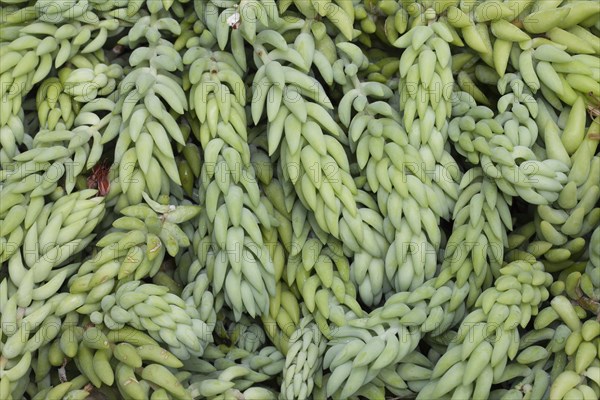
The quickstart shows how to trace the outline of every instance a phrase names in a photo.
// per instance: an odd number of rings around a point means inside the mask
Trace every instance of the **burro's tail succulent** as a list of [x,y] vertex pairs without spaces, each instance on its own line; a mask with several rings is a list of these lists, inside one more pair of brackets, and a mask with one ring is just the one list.
[[475,2],[452,0],[6,0],[0,2],[0,400],[101,399],[167,400],[416,399],[588,400],[600,398],[600,41],[600,2],[591,0],[483,0]]

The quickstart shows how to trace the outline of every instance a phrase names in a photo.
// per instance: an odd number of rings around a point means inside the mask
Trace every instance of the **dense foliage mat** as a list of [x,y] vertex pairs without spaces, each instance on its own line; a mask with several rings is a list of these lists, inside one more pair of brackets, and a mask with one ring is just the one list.
[[600,78],[600,3],[593,0],[0,0],[0,400],[101,399],[507,399],[596,399],[600,398]]

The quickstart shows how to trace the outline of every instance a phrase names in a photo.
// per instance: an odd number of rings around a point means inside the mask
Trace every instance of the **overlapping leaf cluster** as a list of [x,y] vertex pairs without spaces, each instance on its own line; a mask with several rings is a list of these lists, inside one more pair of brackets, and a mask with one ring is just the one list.
[[13,0],[0,2],[0,399],[295,399],[415,397],[419,399],[597,399],[600,395],[600,154],[600,3],[591,0]]

